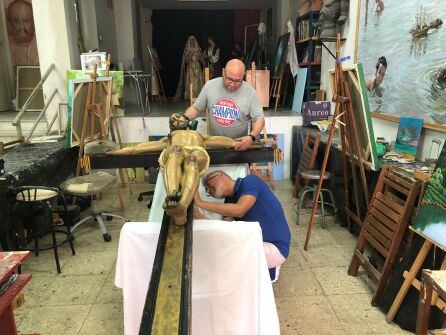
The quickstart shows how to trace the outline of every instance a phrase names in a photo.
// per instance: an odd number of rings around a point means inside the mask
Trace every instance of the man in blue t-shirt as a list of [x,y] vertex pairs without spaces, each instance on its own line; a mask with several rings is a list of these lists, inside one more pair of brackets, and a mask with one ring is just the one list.
[[[289,251],[291,235],[281,204],[265,182],[261,180],[258,176],[252,174],[245,177],[234,180],[223,171],[214,171],[203,177],[202,182],[207,194],[215,198],[220,199],[225,198],[225,203],[208,202],[201,199],[198,192],[195,194],[194,203],[199,208],[222,215],[226,219],[233,219],[241,221],[256,221],[260,223],[263,237],[265,253],[271,278],[275,278],[275,268],[283,263],[289,255]],[[205,218],[197,211],[194,212],[196,218]]]

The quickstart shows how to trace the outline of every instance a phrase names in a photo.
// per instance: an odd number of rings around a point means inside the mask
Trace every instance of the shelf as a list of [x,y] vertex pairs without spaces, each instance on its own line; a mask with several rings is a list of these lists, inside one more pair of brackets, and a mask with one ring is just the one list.
[[321,64],[321,62],[301,62],[303,63],[299,63],[299,67],[317,66],[320,66]]
[[317,16],[321,13],[318,11],[311,11],[306,13],[301,16],[297,17],[296,21],[299,21],[310,17],[311,13],[313,16]]
[[319,37],[315,36],[311,37],[312,38],[308,37],[297,41],[296,44],[299,44],[307,42],[311,40],[319,40]]

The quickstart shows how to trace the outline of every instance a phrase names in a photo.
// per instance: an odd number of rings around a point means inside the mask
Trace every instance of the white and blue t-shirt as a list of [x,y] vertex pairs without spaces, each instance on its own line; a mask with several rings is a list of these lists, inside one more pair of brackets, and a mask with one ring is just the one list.
[[250,85],[247,82],[243,81],[239,88],[231,92],[227,90],[223,82],[223,78],[219,77],[208,81],[203,87],[193,106],[201,112],[208,108],[210,120],[209,121],[209,135],[220,136],[225,136],[233,138],[239,138],[248,134],[250,122],[263,118],[263,109],[260,104],[256,90]]

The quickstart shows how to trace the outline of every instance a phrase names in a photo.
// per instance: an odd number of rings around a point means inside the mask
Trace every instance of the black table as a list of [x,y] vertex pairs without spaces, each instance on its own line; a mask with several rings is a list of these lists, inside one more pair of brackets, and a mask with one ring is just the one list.
[[64,180],[73,173],[76,166],[78,148],[66,148],[64,140],[60,142],[52,143],[21,144],[17,147],[7,150],[0,158],[5,159],[5,174],[0,177],[0,241],[5,250],[7,247],[6,237],[12,226],[12,217],[9,208],[8,190],[20,186],[30,185],[45,186],[52,186],[56,187]]

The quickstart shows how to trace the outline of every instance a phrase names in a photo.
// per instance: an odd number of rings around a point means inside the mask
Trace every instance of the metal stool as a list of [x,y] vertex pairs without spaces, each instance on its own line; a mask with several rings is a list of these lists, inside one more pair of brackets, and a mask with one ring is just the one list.
[[[67,213],[67,208],[65,198],[62,192],[56,188],[39,186],[24,186],[13,189],[15,202],[12,208],[14,223],[14,231],[17,250],[25,250],[34,251],[37,257],[39,252],[45,250],[53,249],[56,263],[57,272],[61,273],[58,251],[58,247],[67,242],[69,243],[73,255],[75,255],[73,243],[73,237],[70,230],[70,219]],[[52,206],[51,202],[57,200],[62,201],[63,211],[63,223],[65,230],[55,228],[52,213]],[[52,235],[52,244],[44,246],[39,246],[38,239],[49,233]],[[42,213],[46,211],[48,222],[38,222],[36,213],[40,211]],[[56,233],[64,234],[67,237],[61,241],[56,241]],[[34,240],[34,248],[28,247],[32,240]],[[23,216],[28,209],[31,214]]]
[[[333,214],[336,222],[336,214],[338,210],[335,205],[334,198],[332,192],[328,189],[322,188],[319,196],[320,200],[318,202],[321,206],[321,214],[314,215],[317,217],[322,217],[322,228],[326,229],[325,228],[325,216]],[[301,188],[299,193],[298,200],[296,204],[296,224],[299,225],[300,215],[306,215],[310,216],[312,213],[302,213],[302,209],[303,207],[306,194],[311,193],[314,199],[315,192],[317,188],[317,184],[310,186],[305,186]],[[300,172],[301,177],[307,180],[311,180],[318,181],[320,177],[320,170],[307,170]],[[324,180],[329,180],[333,175],[329,172],[325,172],[322,178]],[[326,214],[324,205],[332,206],[333,212]],[[324,197],[323,194],[324,192],[328,193],[331,202],[324,201]]]

